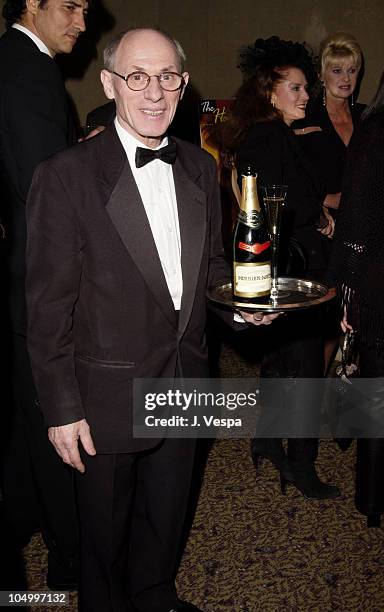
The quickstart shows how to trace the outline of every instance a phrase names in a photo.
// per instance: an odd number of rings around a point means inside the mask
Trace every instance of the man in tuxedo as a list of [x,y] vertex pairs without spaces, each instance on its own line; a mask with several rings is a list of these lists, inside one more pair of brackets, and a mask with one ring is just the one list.
[[[220,214],[215,162],[206,152],[178,139],[168,139],[166,134],[190,76],[183,70],[184,54],[178,42],[153,29],[133,29],[117,37],[106,47],[101,78],[107,97],[116,101],[116,119],[105,131],[41,164],[34,177],[28,203],[27,293],[29,314],[29,348],[41,404],[49,429],[49,437],[63,461],[76,469],[81,530],[81,565],[80,608],[88,612],[188,612],[199,608],[178,598],[174,583],[193,466],[195,441],[191,439],[148,439],[132,437],[132,379],[141,378],[205,377],[207,373],[205,330],[207,286],[228,280],[229,272],[223,257]],[[257,323],[268,323],[270,318],[256,315]]]
[[6,233],[7,279],[9,302],[9,314],[12,332],[12,373],[14,392],[14,405],[13,430],[6,458],[4,474],[5,500],[9,518],[15,528],[21,547],[36,528],[40,528],[49,550],[48,585],[67,589],[75,583],[78,538],[72,475],[57,457],[47,439],[47,435],[33,381],[26,344],[25,271],[25,247],[26,235],[25,208],[28,191],[35,168],[42,160],[74,143],[75,135],[70,115],[68,99],[61,74],[53,58],[58,53],[69,53],[85,28],[85,16],[88,6],[87,0],[9,0],[4,3],[3,14],[7,23],[7,30],[0,40],[0,129],[1,213]]

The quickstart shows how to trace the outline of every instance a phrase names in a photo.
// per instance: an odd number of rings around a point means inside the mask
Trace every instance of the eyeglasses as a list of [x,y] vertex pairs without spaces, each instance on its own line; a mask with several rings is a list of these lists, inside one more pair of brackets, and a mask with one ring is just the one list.
[[151,76],[144,72],[136,71],[124,77],[124,76],[114,71],[109,71],[113,74],[121,78],[125,81],[128,88],[134,91],[140,91],[146,89],[150,82],[151,78],[157,78],[159,84],[162,89],[166,91],[175,91],[181,88],[184,83],[184,79],[181,74],[174,72],[165,72],[158,75],[151,75]]

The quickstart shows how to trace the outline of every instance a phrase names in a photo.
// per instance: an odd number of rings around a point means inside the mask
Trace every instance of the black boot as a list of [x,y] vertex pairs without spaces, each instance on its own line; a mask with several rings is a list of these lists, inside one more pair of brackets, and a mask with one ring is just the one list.
[[353,439],[351,438],[336,438],[334,439],[340,450],[344,452],[347,450],[348,450],[352,443]]
[[381,515],[384,511],[384,476],[383,472],[384,458],[384,440],[380,438],[371,439],[367,438],[361,438],[357,440],[356,484],[355,498],[356,508],[363,514],[367,516],[367,527],[380,527]]
[[283,447],[281,439],[275,438],[255,438],[251,440],[251,457],[256,471],[262,458],[269,459],[280,472],[281,477],[290,482],[293,480],[292,470],[290,469],[288,459]]
[[290,466],[293,473],[293,480],[289,482],[287,479],[281,478],[281,490],[284,495],[286,491],[286,485],[290,482],[308,499],[333,499],[340,496],[340,491],[336,486],[327,484],[322,482],[317,475],[314,463],[300,464],[292,464],[291,462]]
[[[334,499],[340,495],[340,490],[336,487],[322,482],[318,476],[315,467],[315,461],[317,457],[318,449],[318,440],[314,438],[296,438],[288,440],[288,452],[289,464],[293,474],[293,479],[292,484],[306,497],[310,499]],[[282,493],[285,493],[287,481],[283,479],[281,482],[281,487]]]
[[379,528],[381,525],[381,514],[377,513],[372,513],[367,516],[367,527],[370,528],[375,527]]

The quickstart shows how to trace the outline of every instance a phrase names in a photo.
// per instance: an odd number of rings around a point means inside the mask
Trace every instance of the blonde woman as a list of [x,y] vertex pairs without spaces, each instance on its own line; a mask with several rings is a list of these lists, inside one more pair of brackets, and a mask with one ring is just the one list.
[[[320,45],[318,69],[319,73],[320,89],[318,95],[308,103],[305,119],[294,124],[295,132],[298,136],[307,156],[310,160],[326,193],[323,203],[324,210],[330,209],[334,216],[339,205],[348,146],[354,130],[366,105],[356,103],[356,89],[362,64],[362,51],[355,37],[350,34],[340,32],[327,37]],[[337,345],[338,331],[336,317],[331,309],[324,321],[325,350],[324,359],[326,373]],[[332,248],[332,240],[328,245],[328,259]]]
[[354,36],[344,33],[337,33],[325,39],[320,45],[319,60],[319,74],[321,90],[318,96],[308,104],[305,121],[295,124],[296,133],[303,136],[301,142],[312,161],[316,167],[327,193],[324,203],[328,208],[337,209],[339,205],[342,180],[346,158],[347,150],[355,126],[358,122],[365,106],[357,103],[355,97],[355,91],[362,62],[362,54],[360,46]]

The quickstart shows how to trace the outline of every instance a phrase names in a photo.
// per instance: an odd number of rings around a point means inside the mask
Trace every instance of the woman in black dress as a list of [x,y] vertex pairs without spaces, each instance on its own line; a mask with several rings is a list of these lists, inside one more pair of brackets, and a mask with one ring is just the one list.
[[[347,149],[354,130],[358,124],[365,105],[357,103],[355,91],[362,63],[362,52],[357,40],[350,34],[340,32],[330,36],[321,42],[318,62],[321,88],[319,94],[309,101],[305,118],[293,124],[296,134],[301,137],[301,145],[317,173],[326,193],[323,205],[330,209],[336,219],[336,211],[339,206],[342,183],[347,155]],[[339,337],[337,315],[333,306],[327,309],[324,321],[325,350],[324,354],[326,372],[336,349]],[[329,259],[333,241],[329,241],[327,259]],[[340,439],[341,448],[346,448],[348,443]]]
[[[384,204],[384,77],[382,77],[378,91],[372,103],[363,114],[361,124],[353,137],[349,151],[331,262],[331,271],[344,305],[345,313],[342,330],[353,329],[358,340],[360,359],[360,377],[365,378],[384,377]],[[357,440],[356,503],[358,510],[368,517],[368,526],[380,526],[380,516],[384,511],[384,438],[361,438]],[[380,402],[379,419],[373,429],[375,435],[382,435],[384,420],[384,385],[377,383],[373,387],[376,395],[372,398],[372,406]],[[364,406],[369,417],[370,406]],[[381,430],[376,426],[381,424]]]
[[[241,57],[241,66],[247,78],[238,92],[230,120],[223,124],[221,135],[224,149],[235,155],[239,175],[245,165],[251,164],[257,172],[259,185],[284,184],[289,186],[283,216],[281,235],[281,259],[280,272],[285,272],[288,261],[292,264],[298,251],[305,254],[306,269],[290,269],[291,274],[322,277],[325,270],[324,243],[333,231],[333,221],[322,209],[324,193],[290,126],[293,121],[304,117],[308,98],[307,85],[313,71],[311,59],[302,45],[273,38],[266,40],[258,39],[254,45],[243,50]],[[265,350],[262,365],[261,377],[286,379],[279,386],[280,411],[295,409],[292,437],[289,441],[286,455],[280,438],[271,437],[271,432],[277,423],[273,423],[268,436],[252,440],[252,455],[256,466],[259,457],[269,458],[279,470],[284,487],[286,482],[293,483],[307,498],[333,498],[339,495],[339,489],[320,481],[315,470],[318,442],[316,437],[320,408],[320,398],[317,389],[307,389],[305,406],[300,407],[300,400],[290,382],[294,379],[323,378],[323,344],[319,332],[319,313],[315,310],[296,314],[290,314],[275,321],[273,331],[264,335],[263,346]],[[268,405],[272,400],[276,408],[276,397],[270,398],[271,386],[267,384],[262,392],[263,413],[262,422],[270,421],[273,410]],[[301,257],[296,258],[301,266]]]
[[319,63],[319,75],[321,86],[320,94],[309,101],[305,118],[293,124],[296,134],[302,137],[301,144],[316,170],[327,194],[323,204],[334,210],[338,208],[343,177],[347,154],[347,149],[355,127],[358,123],[365,106],[356,102],[355,97],[355,91],[362,62],[362,53],[359,44],[351,34],[337,33],[327,38],[320,44]]

